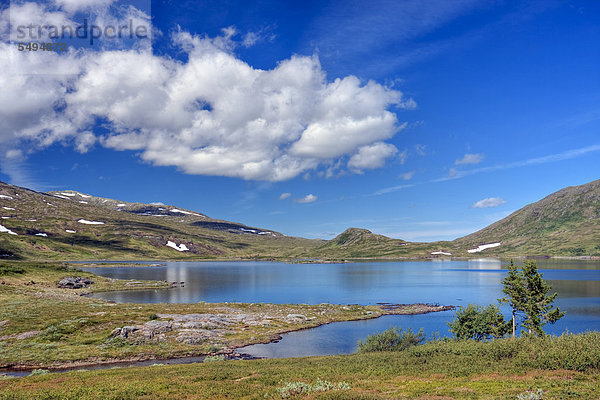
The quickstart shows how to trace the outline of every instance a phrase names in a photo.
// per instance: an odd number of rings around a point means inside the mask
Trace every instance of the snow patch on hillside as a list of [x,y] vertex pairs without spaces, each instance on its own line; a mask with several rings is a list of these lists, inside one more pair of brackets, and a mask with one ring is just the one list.
[[18,234],[14,232],[7,228],[2,225],[0,225],[0,233],[6,233],[14,235],[16,235]]
[[12,200],[14,199],[13,197],[5,195],[0,195],[0,198]]
[[45,233],[39,233],[35,234],[35,236],[47,237],[48,235]]
[[64,196],[73,197],[76,195],[73,193],[63,192],[59,193]]
[[83,219],[81,219],[77,221],[78,223],[92,225],[100,225],[104,224],[104,222],[94,221],[90,221]]
[[84,198],[91,198],[92,196],[79,193],[78,194],[78,195]]
[[79,203],[85,204],[89,204],[88,203],[87,201],[79,201]]
[[170,212],[180,213],[188,215],[201,216],[200,214],[195,213],[181,210],[177,209],[171,209]]
[[502,244],[499,242],[495,242],[497,243],[494,243],[479,245],[477,248],[468,250],[468,253],[477,253],[490,248],[494,248],[499,246]]
[[56,194],[52,196],[63,199],[67,199],[67,200],[70,198],[60,195],[56,195]]
[[15,208],[7,207],[3,207],[3,209],[8,210],[15,210]]
[[176,250],[181,252],[185,251],[189,251],[189,249],[186,245],[182,243],[183,244],[178,245],[172,241],[168,241],[166,245],[167,246],[172,248]]
[[432,252],[431,255],[442,255],[451,256],[452,254],[452,253],[440,251],[435,251],[437,252]]
[[65,229],[65,232],[70,233],[76,233],[76,231],[67,229],[66,231]]

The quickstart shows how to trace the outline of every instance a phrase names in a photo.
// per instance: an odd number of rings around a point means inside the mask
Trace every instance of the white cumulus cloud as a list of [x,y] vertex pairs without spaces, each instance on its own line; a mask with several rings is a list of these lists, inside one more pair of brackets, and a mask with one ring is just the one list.
[[[233,38],[238,32],[232,27],[224,29],[222,37],[210,38],[179,31],[173,35],[173,43],[188,55],[185,61],[154,55],[146,48],[98,51],[87,49],[60,54],[53,52],[19,52],[9,43],[0,43],[0,85],[3,95],[0,101],[0,145],[8,149],[26,148],[29,153],[57,142],[73,146],[82,153],[95,144],[118,150],[135,150],[143,160],[157,166],[175,166],[185,173],[234,177],[250,180],[282,181],[348,159],[347,168],[354,172],[381,167],[398,149],[386,142],[405,126],[389,108],[411,108],[413,102],[404,98],[400,92],[372,81],[362,82],[354,75],[328,80],[317,56],[295,56],[281,61],[272,69],[265,70],[252,67],[235,55]],[[103,6],[111,1],[87,0],[80,7]],[[71,9],[79,2],[56,0],[63,9]],[[100,120],[106,133],[100,136],[93,131]]]
[[488,208],[497,207],[503,204],[507,203],[508,202],[504,199],[497,197],[489,197],[491,198],[486,198],[476,202],[470,206],[472,207],[470,208]]
[[72,13],[82,10],[86,10],[91,8],[95,9],[102,8],[106,8],[112,4],[116,0],[55,0],[56,5],[60,7],[67,12]]
[[310,203],[315,202],[318,198],[319,197],[312,194],[309,194],[301,198],[295,199],[294,198],[294,202],[299,203]]
[[398,152],[397,148],[393,145],[381,142],[378,142],[371,145],[363,146],[359,148],[357,153],[352,156],[348,162],[348,166],[351,170],[360,172],[365,169],[372,169],[381,167],[385,164],[385,160]]

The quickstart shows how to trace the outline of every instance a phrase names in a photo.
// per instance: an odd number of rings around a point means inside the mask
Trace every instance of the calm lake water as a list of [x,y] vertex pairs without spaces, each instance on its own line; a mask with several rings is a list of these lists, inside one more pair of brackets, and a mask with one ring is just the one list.
[[[123,279],[147,279],[185,282],[185,287],[166,290],[151,290],[99,293],[95,297],[118,302],[148,303],[239,302],[297,303],[374,304],[379,302],[402,303],[434,303],[459,306],[471,303],[486,305],[502,297],[501,282],[506,273],[506,263],[491,258],[465,261],[376,262],[336,264],[291,264],[268,262],[167,262],[166,266],[152,267],[85,268],[85,270],[104,276]],[[353,353],[356,349],[358,340],[393,326],[418,330],[422,326],[429,337],[436,332],[443,336],[448,335],[447,323],[453,319],[454,311],[413,316],[387,316],[366,321],[334,323],[313,329],[285,334],[281,342],[247,347],[241,350],[252,355],[264,357],[281,357]],[[540,260],[537,265],[558,295],[556,304],[568,314],[556,324],[547,326],[546,332],[559,334],[565,331],[578,332],[589,330],[600,330],[600,261],[570,261]],[[503,308],[508,316],[510,310]]]

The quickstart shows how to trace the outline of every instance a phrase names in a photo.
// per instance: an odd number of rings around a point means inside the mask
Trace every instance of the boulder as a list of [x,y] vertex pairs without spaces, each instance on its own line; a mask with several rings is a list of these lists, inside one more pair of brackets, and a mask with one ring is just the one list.
[[130,337],[133,333],[138,331],[141,328],[138,326],[123,326],[125,327],[115,329],[111,332],[111,336],[116,337],[120,337],[125,339]]
[[65,277],[58,282],[57,286],[58,288],[77,289],[84,288],[89,285],[95,283],[93,281],[87,278],[77,277]]

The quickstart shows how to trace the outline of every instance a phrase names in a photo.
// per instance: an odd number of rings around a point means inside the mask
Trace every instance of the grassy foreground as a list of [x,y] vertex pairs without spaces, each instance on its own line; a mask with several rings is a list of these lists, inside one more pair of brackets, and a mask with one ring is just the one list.
[[558,338],[499,340],[489,343],[465,342],[432,342],[400,352],[384,352],[325,357],[240,361],[222,361],[200,364],[115,369],[98,371],[84,371],[0,380],[0,399],[128,399],[132,398],[155,399],[278,398],[294,393],[286,388],[298,387],[298,381],[313,386],[321,380],[331,384],[334,389],[311,393],[308,398],[349,399],[376,399],[399,398],[422,399],[517,399],[518,394],[543,390],[543,399],[600,399],[600,333],[589,333],[580,335],[564,335]]

